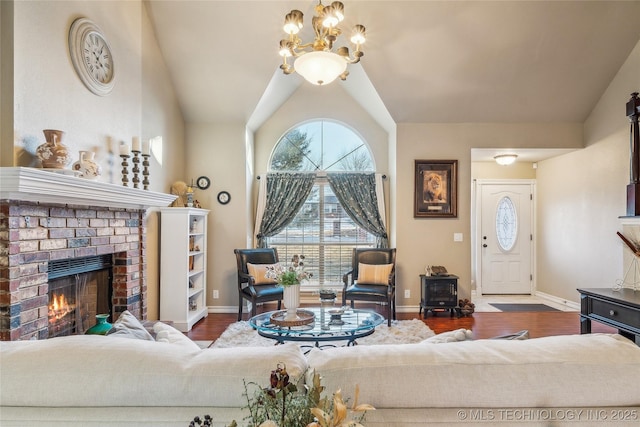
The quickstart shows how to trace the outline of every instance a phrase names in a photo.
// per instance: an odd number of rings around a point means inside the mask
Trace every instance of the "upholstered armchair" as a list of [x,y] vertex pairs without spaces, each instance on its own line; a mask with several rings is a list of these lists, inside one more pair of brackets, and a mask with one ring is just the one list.
[[357,248],[353,250],[352,263],[352,269],[343,276],[342,305],[346,305],[348,299],[353,309],[355,300],[387,303],[387,315],[388,325],[391,326],[391,320],[396,318],[395,289],[395,270],[396,248]]
[[251,303],[251,316],[256,316],[256,304],[264,302],[277,301],[277,310],[281,309],[281,303],[283,296],[283,292],[282,287],[277,285],[276,281],[265,277],[265,274],[268,266],[278,263],[278,257],[277,250],[273,248],[260,248],[256,249],[235,249],[234,252],[236,256],[237,266],[237,275],[239,298],[239,303],[238,320],[242,320],[242,312],[243,300],[249,300]]

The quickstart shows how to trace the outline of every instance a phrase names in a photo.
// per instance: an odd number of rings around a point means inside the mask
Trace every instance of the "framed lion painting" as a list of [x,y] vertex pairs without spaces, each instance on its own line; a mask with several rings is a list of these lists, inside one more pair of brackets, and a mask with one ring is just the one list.
[[457,160],[415,160],[415,180],[414,213],[414,218],[457,218]]

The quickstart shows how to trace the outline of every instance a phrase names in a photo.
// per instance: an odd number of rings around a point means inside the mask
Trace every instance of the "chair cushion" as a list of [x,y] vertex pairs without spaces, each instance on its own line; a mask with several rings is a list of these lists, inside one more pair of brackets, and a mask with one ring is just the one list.
[[361,297],[367,296],[370,297],[374,297],[386,300],[388,291],[389,289],[388,285],[373,285],[363,284],[356,282],[345,291],[348,299],[352,294],[356,294]]
[[357,281],[360,283],[383,285],[389,285],[389,276],[393,268],[394,264],[381,264],[377,265],[358,263],[358,276]]
[[277,280],[266,277],[266,273],[270,268],[274,268],[276,264],[257,264],[247,263],[247,269],[249,274],[254,277],[255,283],[256,285],[271,284],[276,284]]
[[[275,284],[268,284],[264,285],[257,285],[252,288],[255,290],[257,299],[265,299],[272,300],[281,299],[283,294],[283,290],[282,286]],[[250,300],[251,297],[251,293],[248,286],[242,289],[242,291]]]

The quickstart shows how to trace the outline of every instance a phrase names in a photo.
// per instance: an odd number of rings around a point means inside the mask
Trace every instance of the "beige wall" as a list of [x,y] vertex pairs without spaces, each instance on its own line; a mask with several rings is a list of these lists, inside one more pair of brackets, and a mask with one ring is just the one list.
[[[0,167],[5,166],[13,166],[14,162],[14,155],[13,144],[8,142],[13,140],[13,77],[14,73],[13,64],[13,54],[14,50],[13,41],[13,21],[14,11],[13,2],[7,1],[0,1]],[[8,141],[5,145],[1,141]]]
[[625,115],[625,104],[628,100],[631,92],[640,90],[640,41],[593,110],[584,125],[585,141],[587,148],[539,163],[537,174],[538,190],[538,230],[537,251],[538,267],[537,290],[569,301],[578,302],[579,298],[575,289],[581,287],[610,287],[623,277],[623,245],[616,232],[623,229],[618,217],[626,215],[626,186],[629,182],[629,122]]
[[[397,201],[398,297],[398,306],[418,306],[420,297],[418,276],[424,273],[425,265],[445,265],[450,272],[459,276],[459,298],[469,298],[472,289],[471,272],[471,148],[551,148],[580,148],[582,143],[582,125],[573,123],[559,124],[426,124],[399,124],[397,140],[397,178],[398,182]],[[458,217],[449,219],[417,219],[413,217],[414,163],[415,159],[458,159]],[[453,233],[463,233],[463,242],[453,242]],[[404,289],[410,289],[412,298],[404,299]]]
[[471,176],[473,180],[480,179],[536,179],[536,170],[537,164],[530,162],[517,161],[511,165],[503,166],[497,164],[497,163],[493,161],[491,162],[473,162],[471,166]]
[[[102,181],[120,184],[119,158],[110,156],[108,140],[130,142],[133,135],[145,138],[163,135],[165,160],[161,166],[153,157],[151,161],[150,191],[168,192],[170,183],[183,178],[184,158],[184,123],[161,55],[145,10],[141,2],[34,1],[2,2],[2,76],[2,100],[0,142],[1,166],[37,166],[34,156],[36,147],[45,141],[42,129],[61,129],[67,133],[63,143],[68,146],[74,161],[78,159],[78,150],[93,150],[103,169]],[[101,27],[110,43],[117,69],[117,80],[112,93],[103,97],[97,96],[86,89],[75,73],[68,51],[68,31],[73,20],[81,16],[91,19]],[[148,238],[149,318],[158,318],[158,261],[157,217],[152,211],[148,217]],[[13,30],[9,35],[5,23],[11,15],[5,12],[13,5]],[[12,61],[13,79],[4,66]],[[15,160],[7,161],[8,153],[15,152]],[[13,94],[5,89],[8,84],[13,90]]]
[[[207,305],[214,306],[213,311],[237,311],[237,296],[236,263],[233,249],[247,247],[247,228],[249,224],[248,212],[253,210],[249,199],[245,196],[247,187],[246,160],[245,127],[242,123],[226,124],[189,124],[187,128],[187,139],[189,143],[187,152],[188,162],[186,169],[187,178],[195,180],[199,176],[208,176],[211,180],[211,186],[205,190],[196,190],[195,198],[201,203],[202,207],[211,211],[208,220],[208,246]],[[231,199],[228,204],[222,205],[217,202],[217,194],[223,190],[230,193]],[[212,294],[213,289],[219,290],[220,299],[214,301]]]

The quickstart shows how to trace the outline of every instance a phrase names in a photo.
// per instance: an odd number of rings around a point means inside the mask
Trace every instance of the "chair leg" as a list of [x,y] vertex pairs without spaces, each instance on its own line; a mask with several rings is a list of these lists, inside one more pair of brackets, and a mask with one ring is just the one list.
[[252,306],[251,313],[251,317],[254,317],[256,315],[257,303],[256,301],[252,299]]
[[282,300],[278,300],[277,303],[277,310],[281,310],[282,304]]
[[243,299],[241,295],[239,297],[239,302],[238,319],[236,320],[241,321],[242,319],[243,303]]

